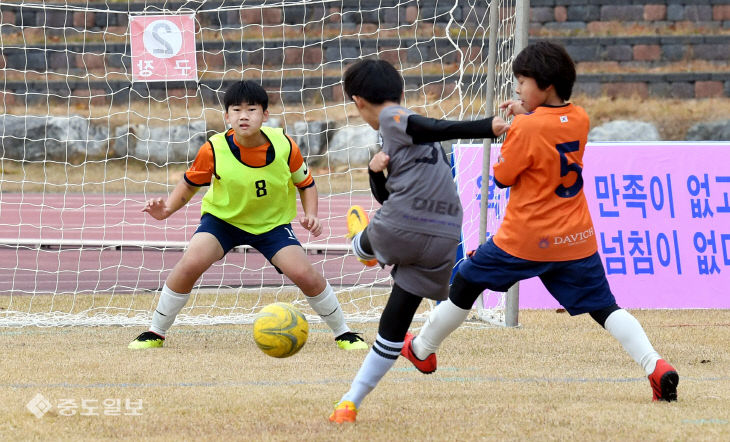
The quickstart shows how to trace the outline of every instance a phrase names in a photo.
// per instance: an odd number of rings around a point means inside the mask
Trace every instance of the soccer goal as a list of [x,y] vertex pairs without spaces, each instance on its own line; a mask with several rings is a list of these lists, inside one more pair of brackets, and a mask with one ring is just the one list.
[[[320,196],[319,209],[325,232],[317,238],[292,223],[311,260],[334,287],[349,321],[376,321],[390,289],[389,268],[363,268],[348,251],[344,213],[354,203],[372,212],[379,207],[368,191],[367,160],[378,148],[378,135],[358,117],[342,91],[342,74],[349,64],[365,56],[390,60],[404,75],[406,92],[404,105],[432,118],[469,119],[493,115],[497,104],[512,95],[511,59],[526,40],[529,4],[526,0],[474,1],[413,0],[269,1],[144,1],[126,2],[57,0],[0,2],[0,293],[0,326],[147,325],[160,288],[198,225],[203,189],[190,204],[165,221],[156,221],[140,212],[147,198],[167,197],[210,134],[225,130],[221,94],[232,81],[250,79],[260,82],[269,93],[270,126],[282,127],[297,141],[314,175]],[[248,323],[263,305],[280,300],[297,303],[309,312],[301,294],[255,251],[238,247],[202,276],[177,324]],[[489,309],[504,315],[505,295],[488,294],[499,299]]]

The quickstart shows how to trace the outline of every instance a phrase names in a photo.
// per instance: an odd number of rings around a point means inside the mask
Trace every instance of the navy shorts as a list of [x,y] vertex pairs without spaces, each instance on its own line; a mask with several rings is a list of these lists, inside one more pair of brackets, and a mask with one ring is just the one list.
[[235,247],[242,245],[248,245],[254,248],[264,255],[269,262],[278,251],[287,246],[294,245],[301,246],[292,229],[291,224],[280,225],[267,232],[260,234],[253,234],[245,231],[222,220],[206,212],[201,218],[201,222],[195,233],[206,232],[214,235],[223,248],[225,254]]
[[610,289],[602,262],[598,253],[582,259],[567,261],[539,262],[526,260],[512,256],[499,248],[490,239],[477,249],[474,255],[460,264],[458,271],[469,283],[497,292],[505,292],[518,281],[538,276],[546,288],[557,301],[572,315],[591,312],[612,306],[617,303]]

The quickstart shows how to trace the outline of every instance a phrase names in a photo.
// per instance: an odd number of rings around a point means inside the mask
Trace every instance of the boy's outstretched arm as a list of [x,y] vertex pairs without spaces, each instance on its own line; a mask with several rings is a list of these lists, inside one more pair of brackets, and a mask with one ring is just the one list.
[[317,215],[318,213],[318,193],[315,185],[310,186],[299,190],[301,203],[304,213],[299,219],[300,224],[309,231],[316,237],[320,235],[322,231],[322,225]]
[[186,182],[183,177],[165,201],[163,198],[154,198],[148,199],[142,211],[147,213],[154,218],[158,220],[164,220],[185,205],[198,191],[199,187],[192,186]]
[[504,133],[509,128],[509,124],[505,120],[498,116],[472,121],[460,121],[442,120],[426,117],[416,114],[412,114],[408,118],[406,133],[411,136],[415,144],[434,142],[457,139],[496,138]]

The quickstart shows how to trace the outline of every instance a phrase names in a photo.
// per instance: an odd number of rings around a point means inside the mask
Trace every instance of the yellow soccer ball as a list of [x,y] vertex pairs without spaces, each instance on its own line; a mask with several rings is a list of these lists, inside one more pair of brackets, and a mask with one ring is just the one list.
[[307,339],[309,326],[305,316],[290,303],[278,302],[266,306],[256,315],[253,325],[253,334],[256,344],[263,352],[272,357],[283,358],[296,354],[304,345]]

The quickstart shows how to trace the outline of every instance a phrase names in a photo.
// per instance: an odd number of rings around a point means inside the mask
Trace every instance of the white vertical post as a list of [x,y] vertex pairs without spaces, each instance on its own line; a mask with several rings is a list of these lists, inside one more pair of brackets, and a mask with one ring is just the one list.
[[[496,47],[498,35],[499,17],[499,7],[498,2],[492,1],[489,6],[489,31],[487,69],[486,100],[489,109],[495,109],[496,58],[497,59]],[[484,139],[483,155],[480,218],[479,235],[479,243],[481,244],[485,241],[487,225],[488,191],[489,187],[488,180],[490,170],[491,150],[491,139]]]
[[516,0],[516,11],[515,15],[516,19],[515,40],[515,54],[519,53],[528,44],[530,21],[530,0]]
[[[514,50],[515,54],[519,53],[528,44],[530,17],[530,4],[529,0],[516,0],[516,7],[515,46]],[[508,327],[517,327],[519,323],[519,282],[508,290],[505,300],[505,325]]]
[[[496,43],[498,36],[499,2],[490,1],[489,6],[489,26],[488,49],[487,67],[486,94],[486,102],[489,109],[495,109],[495,105],[496,61]],[[488,215],[488,195],[489,183],[488,178],[491,165],[491,139],[485,139],[483,143],[482,176],[480,215],[479,236],[479,244],[482,244],[486,238],[486,234]],[[480,309],[483,308],[484,299],[481,293],[476,301]]]

